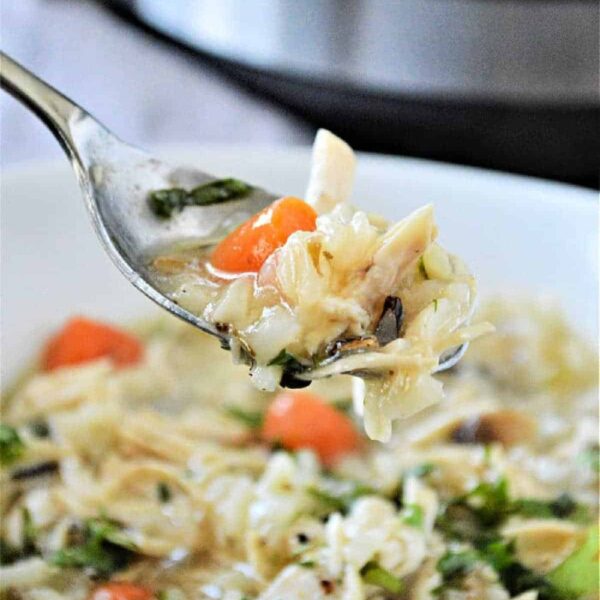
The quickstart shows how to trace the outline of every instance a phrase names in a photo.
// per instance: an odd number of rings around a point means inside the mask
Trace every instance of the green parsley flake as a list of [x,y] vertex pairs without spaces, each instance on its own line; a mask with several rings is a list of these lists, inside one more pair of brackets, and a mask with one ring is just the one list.
[[402,513],[402,519],[403,523],[416,528],[422,528],[424,521],[424,515],[423,510],[420,505],[414,504],[408,504],[404,506]]
[[432,473],[435,469],[435,465],[432,463],[422,463],[411,468],[406,471],[403,475],[403,479],[405,479],[412,476],[413,477],[423,478],[427,476]]
[[236,406],[227,406],[225,409],[226,413],[231,417],[237,420],[246,426],[251,429],[260,429],[262,426],[264,418],[264,414],[259,411],[254,411],[246,410]]
[[370,561],[361,569],[360,573],[364,582],[379,587],[389,592],[396,594],[401,593],[403,586],[402,581],[386,569],[382,567],[375,561]]
[[268,366],[286,366],[290,363],[297,362],[297,360],[295,356],[287,351],[286,349],[282,349],[273,359],[269,361]]
[[151,192],[148,198],[148,204],[152,212],[159,218],[167,219],[180,212],[190,206],[205,206],[229,201],[247,196],[254,188],[238,179],[228,178],[210,182],[196,187],[190,190],[185,190],[181,188],[174,188],[158,190]]
[[492,482],[483,482],[467,493],[464,499],[466,504],[472,509],[484,525],[492,526],[503,520],[511,510],[511,503],[508,491],[508,481],[503,476]]
[[301,379],[296,376],[305,371],[307,367],[303,364],[293,355],[284,349],[279,352],[279,354],[269,361],[268,366],[279,366],[283,367],[283,372],[281,376],[280,385],[283,387],[294,388],[294,389],[306,387],[310,385],[310,381]]
[[337,481],[332,479],[324,482],[321,487],[309,487],[307,490],[310,495],[320,503],[327,512],[339,512],[343,514],[347,514],[355,500],[362,496],[377,494],[376,490],[359,482],[349,481]]
[[132,541],[128,539],[119,526],[113,522],[106,519],[89,519],[85,524],[83,534],[83,541],[75,545],[60,550],[51,555],[50,563],[63,568],[75,568],[91,570],[97,577],[108,578],[114,573],[126,567],[133,559],[136,548]]
[[475,550],[464,550],[458,552],[448,551],[441,557],[437,564],[437,568],[442,576],[445,583],[451,582],[457,578],[462,577],[472,570],[480,558]]
[[316,562],[311,560],[306,560],[298,563],[301,567],[309,569],[315,568],[316,564]]
[[422,255],[419,259],[418,264],[418,268],[420,273],[423,277],[424,279],[429,280],[430,278],[428,274],[424,263],[424,259]]
[[[537,590],[539,600],[572,600],[578,597],[569,590],[558,585],[553,581],[551,576],[544,576],[527,568],[516,559],[513,543],[497,537],[486,542],[479,542],[477,547],[458,551],[450,550],[438,561],[437,568],[443,579],[443,584],[439,589],[460,587],[463,578],[479,564],[488,564],[497,572],[500,581],[512,597],[530,590]],[[597,579],[597,562],[594,572]],[[583,565],[578,564],[578,568]]]
[[27,555],[35,553],[37,532],[31,516],[30,511],[24,507],[21,509],[22,513],[23,537],[23,553]]
[[0,464],[6,466],[11,464],[21,457],[25,449],[25,445],[23,442],[16,429],[6,424],[0,424]]
[[578,504],[568,493],[562,493],[553,500],[521,499],[513,501],[513,512],[523,516],[539,518],[552,518],[567,519],[583,523],[590,522],[590,517],[589,512],[585,506]]
[[343,398],[334,401],[330,404],[339,411],[345,414],[351,414],[353,406],[352,398]]

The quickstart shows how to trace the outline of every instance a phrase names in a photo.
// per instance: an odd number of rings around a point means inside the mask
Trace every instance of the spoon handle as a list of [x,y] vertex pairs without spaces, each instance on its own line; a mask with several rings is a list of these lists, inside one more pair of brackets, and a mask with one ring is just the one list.
[[71,159],[78,159],[78,153],[76,145],[71,132],[71,124],[77,119],[90,116],[82,108],[19,64],[3,52],[0,51],[0,87],[28,108],[42,120],[53,133]]

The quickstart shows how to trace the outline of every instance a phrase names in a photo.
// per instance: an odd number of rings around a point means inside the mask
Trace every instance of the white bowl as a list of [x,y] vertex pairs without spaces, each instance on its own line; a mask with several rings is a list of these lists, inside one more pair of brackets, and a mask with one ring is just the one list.
[[[479,280],[482,294],[550,293],[563,303],[574,325],[596,343],[598,327],[598,260],[597,247],[598,202],[594,191],[533,179],[419,160],[373,155],[360,155],[354,199],[358,205],[396,220],[424,203],[434,203],[443,245],[465,259]],[[103,252],[87,217],[73,173],[66,160],[59,162],[35,163],[4,171],[2,180],[1,249],[1,324],[2,374],[4,386],[36,350],[45,336],[68,316],[77,313],[116,321],[144,315],[153,309],[153,304],[127,283]],[[189,164],[219,175],[232,175],[283,193],[302,195],[307,179],[310,149],[215,146],[168,147],[157,153],[174,163]]]

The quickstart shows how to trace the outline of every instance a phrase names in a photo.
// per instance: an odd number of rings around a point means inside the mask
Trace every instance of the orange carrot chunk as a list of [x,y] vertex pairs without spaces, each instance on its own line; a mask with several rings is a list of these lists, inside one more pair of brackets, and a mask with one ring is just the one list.
[[278,200],[255,215],[233,231],[217,245],[212,255],[211,262],[217,268],[224,271],[236,273],[249,272],[258,272],[265,261],[275,250],[284,245],[290,235],[297,231],[314,231],[316,227],[316,213],[312,207],[300,199],[293,197],[285,197]]
[[293,450],[308,448],[316,452],[324,463],[331,464],[344,455],[357,449],[360,444],[360,436],[349,418],[315,394],[296,391],[284,391],[278,395],[270,405],[266,413],[260,437],[269,442],[278,442],[288,449]]
[[51,371],[61,367],[76,365],[104,357],[110,358],[117,366],[121,367],[134,364],[141,360],[143,353],[143,347],[140,341],[130,334],[106,324],[94,321],[81,317],[74,317],[69,320],[60,332],[50,339],[43,354],[42,365],[44,370]]
[[145,587],[125,582],[114,582],[101,585],[94,589],[87,600],[153,600],[155,597],[152,591]]

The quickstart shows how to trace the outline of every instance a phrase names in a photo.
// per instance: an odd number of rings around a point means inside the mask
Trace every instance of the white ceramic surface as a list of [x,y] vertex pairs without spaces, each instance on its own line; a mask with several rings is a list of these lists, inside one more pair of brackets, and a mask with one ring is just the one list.
[[[358,205],[396,220],[424,203],[434,202],[443,245],[465,259],[479,279],[482,296],[497,293],[548,293],[558,298],[571,312],[573,323],[594,342],[598,335],[598,196],[592,191],[544,181],[418,160],[372,155],[360,155],[354,198]],[[42,340],[69,315],[79,313],[117,321],[147,314],[155,307],[123,279],[97,243],[81,201],[74,176],[66,161],[31,164],[5,171],[2,176],[1,219],[1,362],[4,387],[37,348]],[[233,175],[283,193],[302,195],[307,178],[310,154],[308,149],[217,146],[164,147],[159,154],[174,162],[187,163],[219,175]]]

